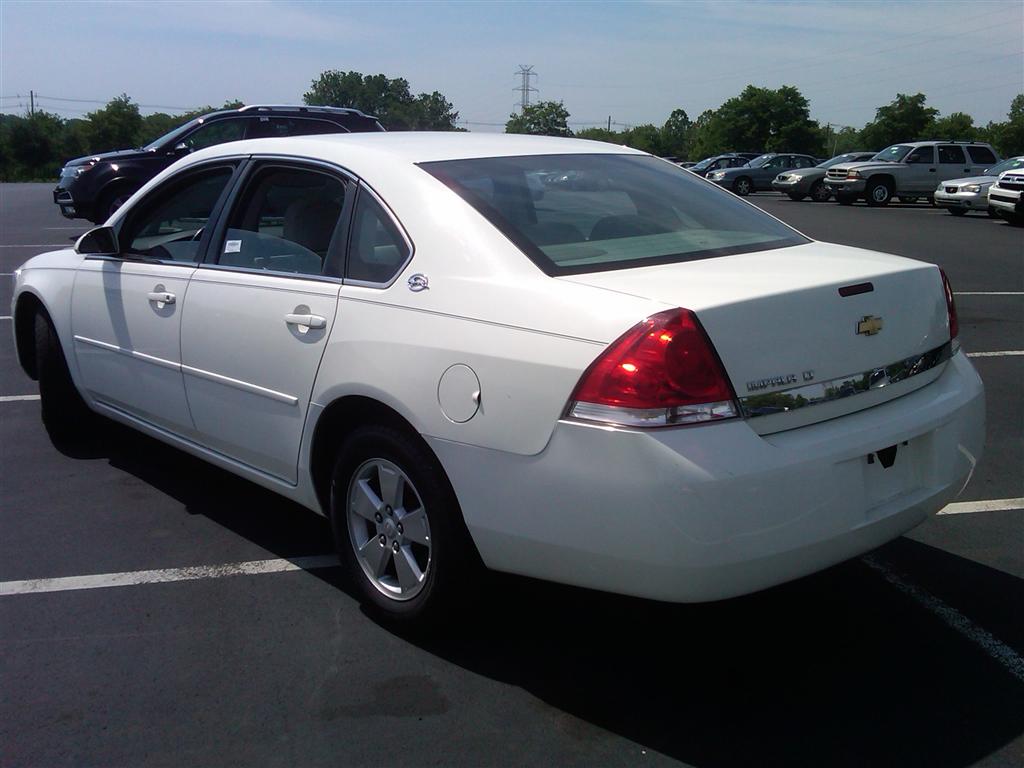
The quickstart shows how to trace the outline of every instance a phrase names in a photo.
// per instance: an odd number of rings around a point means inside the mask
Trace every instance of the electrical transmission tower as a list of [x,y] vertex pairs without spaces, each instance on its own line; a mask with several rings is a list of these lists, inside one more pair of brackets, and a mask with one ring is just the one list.
[[520,92],[520,98],[519,105],[521,113],[530,105],[530,92],[534,93],[539,92],[537,88],[531,86],[530,77],[537,77],[537,73],[533,72],[533,65],[519,65],[519,69],[515,74],[521,78],[521,85],[514,89]]

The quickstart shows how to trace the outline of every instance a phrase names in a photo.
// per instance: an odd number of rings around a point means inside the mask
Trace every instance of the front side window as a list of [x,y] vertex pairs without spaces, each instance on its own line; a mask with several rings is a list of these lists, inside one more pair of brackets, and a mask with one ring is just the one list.
[[217,263],[221,266],[311,275],[324,275],[329,254],[341,246],[340,223],[347,183],[330,174],[314,170],[282,166],[266,166],[256,171],[248,182],[230,216],[225,236],[217,251]]
[[391,218],[377,200],[365,190],[360,192],[353,219],[346,275],[346,279],[385,285],[394,278],[410,257],[410,249]]
[[948,145],[939,145],[938,150],[939,164],[957,164],[962,165],[966,162],[964,153],[962,148],[958,146]]
[[[698,177],[646,156],[607,154],[579,154],[488,158],[421,163],[420,167],[450,187],[499,229],[548,275],[564,275],[695,260],[804,244],[809,241],[787,226],[724,191],[712,189]],[[527,176],[541,179],[542,189],[531,189]]]
[[248,118],[230,118],[206,123],[184,138],[183,142],[191,151],[195,151],[227,142],[244,139],[246,127],[249,122]]
[[909,164],[931,164],[935,162],[935,149],[931,146],[917,147],[907,155],[906,162]]
[[128,253],[147,258],[180,262],[197,262],[200,240],[205,226],[234,172],[234,166],[221,166],[199,172],[191,173],[156,190],[132,209],[118,237]]

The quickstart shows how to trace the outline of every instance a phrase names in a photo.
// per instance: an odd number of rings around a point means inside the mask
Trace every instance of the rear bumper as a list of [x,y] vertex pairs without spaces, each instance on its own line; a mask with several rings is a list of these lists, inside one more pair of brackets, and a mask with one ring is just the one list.
[[[430,441],[453,483],[470,530],[484,560],[492,568],[596,589],[676,602],[715,600],[752,592],[811,573],[872,549],[911,529],[954,499],[970,478],[982,450],[984,431],[984,393],[979,377],[963,354],[956,354],[934,383],[881,406],[807,427],[761,437],[743,421],[662,430],[630,431],[560,421],[546,450],[535,456],[518,456],[440,440]],[[867,456],[895,444],[896,462],[887,470]]]

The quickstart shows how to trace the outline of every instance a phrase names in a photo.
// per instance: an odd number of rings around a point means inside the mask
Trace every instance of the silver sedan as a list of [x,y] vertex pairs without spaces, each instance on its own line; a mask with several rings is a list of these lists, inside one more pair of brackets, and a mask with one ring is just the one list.
[[832,194],[823,182],[828,168],[841,163],[866,161],[871,159],[875,153],[862,151],[841,154],[811,168],[796,169],[784,172],[775,177],[772,183],[772,189],[786,194],[795,201],[800,201],[809,195],[814,202],[827,202]]

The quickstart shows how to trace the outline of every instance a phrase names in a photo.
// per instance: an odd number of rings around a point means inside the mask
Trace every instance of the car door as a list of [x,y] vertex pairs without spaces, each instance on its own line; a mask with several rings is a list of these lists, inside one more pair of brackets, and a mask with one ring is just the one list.
[[754,169],[753,174],[753,181],[755,189],[762,190],[771,189],[771,182],[777,175],[785,170],[789,167],[787,163],[787,156],[779,155],[769,160],[760,168]]
[[180,324],[187,285],[210,235],[206,224],[223,203],[240,161],[221,161],[190,168],[165,182],[131,207],[117,227],[120,253],[86,256],[76,275],[72,296],[72,324],[74,351],[84,386],[98,403],[183,436],[192,434],[192,423],[186,401],[180,363]]
[[182,368],[189,407],[202,444],[283,481],[297,483],[297,457],[312,387],[321,358],[335,320],[352,184],[348,178],[323,166],[297,161],[258,159],[251,164],[214,236],[208,256],[192,277],[182,324]]
[[903,170],[903,178],[897,181],[897,192],[909,191],[923,193],[931,193],[939,182],[938,169],[935,160],[935,149],[933,145],[915,147],[907,156],[904,162],[906,166]]

